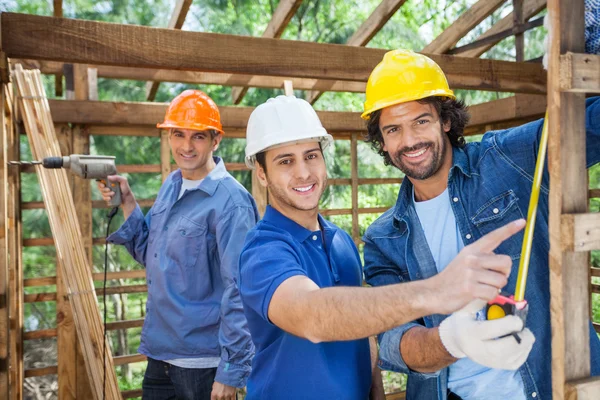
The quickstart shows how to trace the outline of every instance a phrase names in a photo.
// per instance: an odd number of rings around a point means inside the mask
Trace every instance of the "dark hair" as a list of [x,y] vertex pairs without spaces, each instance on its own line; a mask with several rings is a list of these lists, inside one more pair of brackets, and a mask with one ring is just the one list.
[[265,173],[265,175],[267,170],[266,167],[266,161],[265,157],[266,153],[265,151],[261,151],[255,155],[255,161],[261,166]]
[[[467,108],[462,100],[456,100],[446,97],[432,96],[417,101],[422,104],[431,104],[435,109],[439,117],[442,124],[449,121],[451,126],[447,134],[453,146],[462,148],[466,144],[463,134],[464,128],[467,124],[470,118]],[[367,132],[364,136],[365,142],[370,143],[373,148],[384,158],[385,165],[392,165],[392,161],[390,156],[387,152],[383,150],[384,144],[382,133],[379,127],[381,109],[370,113],[370,118],[367,122]]]

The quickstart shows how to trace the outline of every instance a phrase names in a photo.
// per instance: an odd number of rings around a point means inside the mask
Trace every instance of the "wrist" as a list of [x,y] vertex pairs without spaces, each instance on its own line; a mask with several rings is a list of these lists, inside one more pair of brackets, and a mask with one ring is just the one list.
[[458,359],[466,357],[466,355],[460,348],[456,340],[456,329],[453,325],[452,315],[443,321],[437,329],[437,335],[439,338],[439,342],[442,347],[446,353],[454,359]]

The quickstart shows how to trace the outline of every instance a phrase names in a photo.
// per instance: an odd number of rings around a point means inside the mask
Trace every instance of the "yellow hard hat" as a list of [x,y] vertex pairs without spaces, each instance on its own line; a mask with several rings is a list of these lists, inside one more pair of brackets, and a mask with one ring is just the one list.
[[454,93],[450,89],[446,78],[439,65],[428,57],[408,50],[394,50],[386,53],[383,59],[373,70],[368,80],[366,88],[366,100],[364,104],[364,111],[361,117],[368,120],[372,112],[394,105],[411,101],[418,100],[431,96],[443,96],[455,99]]

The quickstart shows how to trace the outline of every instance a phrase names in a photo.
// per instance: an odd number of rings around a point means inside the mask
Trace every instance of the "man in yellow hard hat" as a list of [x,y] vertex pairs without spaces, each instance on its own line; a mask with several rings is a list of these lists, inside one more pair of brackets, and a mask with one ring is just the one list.
[[[236,388],[244,387],[250,371],[254,348],[243,312],[237,284],[239,271],[238,260],[245,235],[259,218],[252,196],[226,171],[223,159],[213,156],[223,136],[219,110],[211,98],[199,90],[185,90],[170,103],[164,121],[157,127],[169,130],[169,145],[178,169],[171,173],[164,182],[150,211],[145,218],[125,177],[112,175],[108,180],[120,183],[125,223],[108,238],[109,242],[124,245],[133,257],[146,268],[148,296],[139,352],[149,357],[143,383],[143,399],[232,400],[236,398]],[[99,184],[104,199],[109,200],[115,192]]]
[[[405,174],[396,205],[373,223],[364,234],[365,277],[368,283],[377,286],[421,280],[440,274],[461,250],[496,228],[527,215],[528,205],[543,119],[516,128],[486,133],[479,143],[464,143],[463,130],[470,117],[464,103],[456,98],[439,66],[428,57],[410,51],[398,50],[387,53],[373,71],[367,84],[365,107],[362,117],[367,120],[367,140],[383,158],[386,165],[393,165]],[[536,342],[524,365],[514,362],[512,351],[489,353],[481,344],[494,338],[477,335],[466,327],[483,318],[483,303],[464,311],[461,318],[447,318],[443,315],[429,315],[379,335],[381,367],[408,374],[407,399],[551,399],[551,343],[548,264],[548,173],[546,169],[540,200],[525,298],[530,304],[526,325],[535,334]],[[587,165],[600,162],[600,100],[587,99]],[[495,252],[512,258],[512,270],[505,292],[514,293],[523,236],[521,232],[503,242]],[[600,374],[600,343],[590,324],[592,374]]]

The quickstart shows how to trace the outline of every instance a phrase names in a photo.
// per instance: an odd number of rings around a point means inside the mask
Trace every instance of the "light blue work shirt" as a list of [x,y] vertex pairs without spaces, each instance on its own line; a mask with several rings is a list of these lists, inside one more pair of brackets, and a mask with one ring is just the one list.
[[148,287],[146,314],[141,336],[140,353],[157,360],[221,357],[215,380],[228,386],[243,387],[249,375],[254,351],[238,291],[239,257],[246,234],[258,221],[258,213],[252,196],[226,170],[222,159],[215,157],[216,166],[197,187],[187,191],[179,198],[182,181],[181,171],[177,170],[170,174],[162,186],[154,204],[145,218],[138,205],[120,229],[108,237],[108,242],[124,245],[132,256],[145,267]]
[[[496,399],[500,400],[509,399],[514,400],[525,399],[523,381],[518,371],[512,371],[485,367],[467,358],[461,358],[449,367],[448,382],[448,388],[463,399]],[[413,200],[416,212],[435,263],[438,273],[444,270],[449,263],[453,260],[464,247],[463,241],[450,203],[450,199],[447,189],[435,198],[419,202],[414,201],[414,189],[413,193]],[[481,312],[476,316],[483,321],[485,315]],[[501,386],[497,382],[502,382]]]

